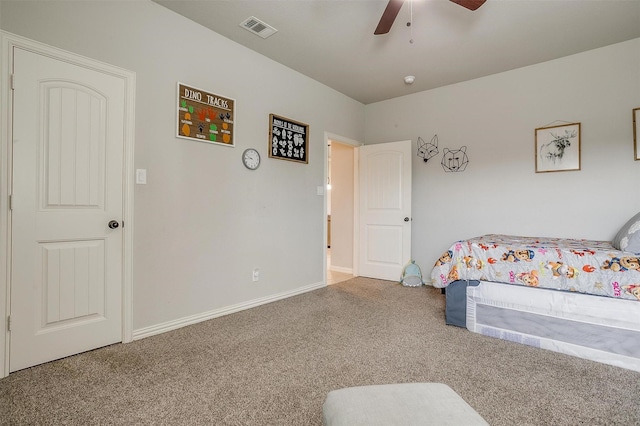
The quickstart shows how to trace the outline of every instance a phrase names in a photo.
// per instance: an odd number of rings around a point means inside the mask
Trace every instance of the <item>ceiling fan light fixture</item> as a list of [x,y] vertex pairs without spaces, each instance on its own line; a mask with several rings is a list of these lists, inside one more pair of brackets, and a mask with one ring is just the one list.
[[405,84],[409,85],[413,84],[415,80],[415,76],[409,75],[407,76],[405,76],[404,79]]
[[[388,0],[388,3],[374,32],[374,35],[378,35],[387,34],[390,30],[405,0]],[[469,10],[474,11],[484,4],[487,0],[449,0]],[[406,24],[410,28],[412,19]],[[412,8],[411,10],[411,17],[412,15]]]

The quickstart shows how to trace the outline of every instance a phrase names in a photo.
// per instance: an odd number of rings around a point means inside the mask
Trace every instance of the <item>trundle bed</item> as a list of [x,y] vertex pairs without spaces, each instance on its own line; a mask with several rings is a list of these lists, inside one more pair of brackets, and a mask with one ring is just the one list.
[[640,372],[640,258],[637,254],[640,250],[640,218],[639,214],[627,223],[612,242],[554,238],[522,237],[492,234],[454,243],[436,262],[431,275],[432,285],[446,289],[446,323],[468,328],[470,331],[576,356]]

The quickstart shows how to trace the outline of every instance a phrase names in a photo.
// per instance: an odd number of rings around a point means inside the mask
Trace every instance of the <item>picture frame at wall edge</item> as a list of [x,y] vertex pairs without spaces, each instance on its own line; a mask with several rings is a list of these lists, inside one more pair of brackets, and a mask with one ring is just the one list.
[[633,133],[634,143],[634,158],[636,161],[640,159],[640,107],[639,107],[632,110]]

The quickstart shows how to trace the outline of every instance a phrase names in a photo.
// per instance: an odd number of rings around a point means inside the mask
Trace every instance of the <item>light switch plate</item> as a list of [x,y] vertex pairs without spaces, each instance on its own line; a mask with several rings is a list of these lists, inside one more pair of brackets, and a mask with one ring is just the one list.
[[322,186],[317,186],[317,195],[320,196],[324,195],[324,187]]
[[146,169],[136,169],[136,184],[146,184],[147,182],[147,173]]

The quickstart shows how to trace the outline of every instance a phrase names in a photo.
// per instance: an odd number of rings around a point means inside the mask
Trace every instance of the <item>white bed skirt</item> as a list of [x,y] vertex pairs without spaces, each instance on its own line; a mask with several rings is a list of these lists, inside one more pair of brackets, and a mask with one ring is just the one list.
[[466,326],[470,331],[579,357],[640,372],[640,302],[606,297],[481,281],[479,286],[467,286],[467,311]]

